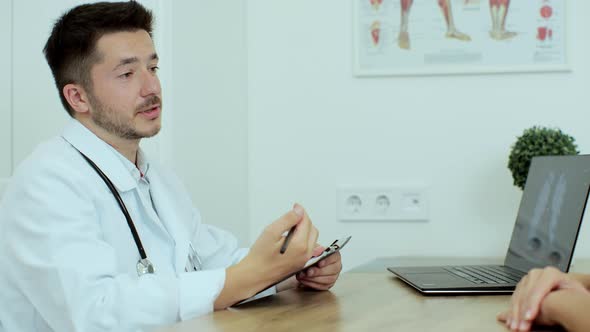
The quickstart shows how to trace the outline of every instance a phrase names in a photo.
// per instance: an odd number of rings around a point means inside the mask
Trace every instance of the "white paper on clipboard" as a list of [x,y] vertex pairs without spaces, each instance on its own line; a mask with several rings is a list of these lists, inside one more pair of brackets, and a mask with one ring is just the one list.
[[329,246],[318,256],[311,258],[305,265],[302,269],[284,278],[278,282],[263,290],[258,293],[254,296],[250,298],[244,300],[232,305],[233,307],[265,297],[274,294],[261,295],[281,282],[297,274],[318,263],[333,254],[339,251],[348,243],[352,236],[348,236],[341,239],[336,240]]

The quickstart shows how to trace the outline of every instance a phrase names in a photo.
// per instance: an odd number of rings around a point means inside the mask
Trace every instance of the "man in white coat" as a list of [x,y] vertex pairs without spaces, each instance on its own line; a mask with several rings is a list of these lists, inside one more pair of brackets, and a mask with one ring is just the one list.
[[[0,320],[5,331],[136,331],[174,323],[224,308],[255,295],[269,286],[301,269],[309,258],[321,252],[322,248],[315,245],[319,233],[299,204],[267,227],[250,249],[238,248],[236,238],[229,233],[203,223],[181,183],[175,176],[155,163],[139,149],[140,139],[158,134],[163,110],[160,83],[157,76],[158,58],[151,36],[153,15],[138,3],[132,1],[121,3],[100,3],[75,7],[61,17],[55,25],[43,51],[54,76],[62,103],[72,118],[61,135],[41,145],[17,169],[0,205]],[[309,270],[282,282],[268,292],[301,286],[325,291],[334,285],[341,270],[340,255],[336,253]],[[292,228],[294,233],[284,254],[279,253],[285,241],[283,234]]]

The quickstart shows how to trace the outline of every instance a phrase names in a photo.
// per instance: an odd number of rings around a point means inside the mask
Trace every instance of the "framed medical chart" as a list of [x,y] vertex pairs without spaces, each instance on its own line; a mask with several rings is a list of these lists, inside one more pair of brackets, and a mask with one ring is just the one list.
[[521,0],[517,1],[501,0],[353,0],[354,75],[359,76],[417,75],[466,73],[522,72],[531,71],[569,71],[567,44],[567,20],[565,0]]

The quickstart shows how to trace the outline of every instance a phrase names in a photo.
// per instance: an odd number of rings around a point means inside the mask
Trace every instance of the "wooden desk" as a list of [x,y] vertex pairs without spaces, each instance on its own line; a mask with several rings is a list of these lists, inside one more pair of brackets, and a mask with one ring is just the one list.
[[[385,270],[385,266],[398,262],[402,264],[409,262],[408,258],[383,258],[343,274],[338,282],[330,292],[318,292],[300,289],[288,291],[234,308],[218,312],[181,323],[160,331],[176,332],[187,331],[238,331],[242,332],[273,331],[411,331],[508,331],[504,326],[496,321],[496,314],[507,308],[510,297],[505,295],[483,296],[439,296],[433,297],[423,296]],[[464,262],[468,263],[473,260],[441,259],[445,262]],[[418,264],[426,264],[433,259],[422,259]],[[487,261],[493,262],[499,260],[489,259]]]

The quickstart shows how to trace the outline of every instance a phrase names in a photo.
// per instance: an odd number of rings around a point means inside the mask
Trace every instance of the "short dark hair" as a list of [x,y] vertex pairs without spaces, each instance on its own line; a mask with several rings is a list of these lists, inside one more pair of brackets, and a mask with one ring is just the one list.
[[100,56],[96,51],[96,43],[103,35],[116,32],[127,31],[145,30],[152,37],[153,13],[135,1],[128,2],[102,2],[77,6],[69,10],[57,20],[43,50],[46,59],[52,71],[62,104],[68,113],[73,117],[74,111],[67,101],[63,93],[64,86],[71,83],[80,84],[86,89],[92,89],[90,73],[92,66],[101,60]]

